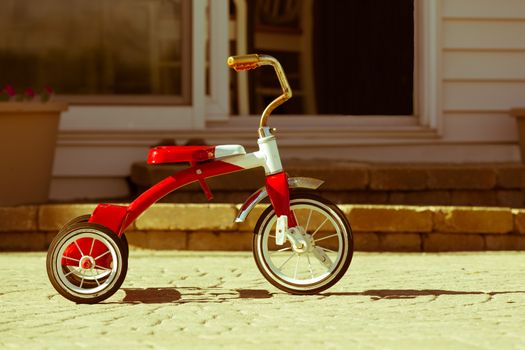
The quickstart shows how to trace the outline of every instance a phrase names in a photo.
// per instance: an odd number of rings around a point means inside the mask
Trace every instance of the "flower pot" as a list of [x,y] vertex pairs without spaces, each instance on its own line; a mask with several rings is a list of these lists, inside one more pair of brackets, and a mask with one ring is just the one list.
[[49,192],[60,114],[67,109],[67,105],[63,103],[51,102],[46,103],[26,102],[0,103],[0,158],[1,164],[0,169],[0,206],[41,203],[48,201]]
[[520,150],[521,155],[522,163],[525,163],[525,108],[513,108],[515,109],[511,109],[510,114],[514,116],[516,118],[518,134]]

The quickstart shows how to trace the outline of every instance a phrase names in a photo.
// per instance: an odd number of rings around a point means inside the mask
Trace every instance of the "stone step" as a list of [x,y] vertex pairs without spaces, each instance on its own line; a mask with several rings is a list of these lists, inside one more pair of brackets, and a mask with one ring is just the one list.
[[[507,250],[525,250],[525,209],[477,207],[394,206],[389,205],[339,205],[349,220],[354,233],[355,249],[359,251],[402,251],[413,252]],[[152,249],[201,250],[221,250],[234,251],[251,249],[254,228],[258,218],[267,205],[258,205],[243,224],[233,222],[240,205],[230,204],[156,204],[139,217],[126,234],[132,247]],[[48,204],[35,206],[0,207],[0,251],[37,251],[46,250],[55,235],[65,222],[74,217],[92,212],[97,204]]]
[[[329,162],[289,160],[284,162],[285,170],[292,176],[314,177],[326,181],[319,189],[319,194],[337,203],[371,204],[430,205],[487,206],[525,208],[525,164],[484,164],[472,165],[440,164],[366,164],[330,161]],[[241,203],[254,191],[264,184],[264,171],[259,168],[213,178],[208,180],[215,197],[214,202],[231,203]],[[132,192],[135,197],[162,179],[188,166],[183,164],[157,165],[149,165],[140,162],[133,164],[131,174]],[[165,197],[161,202],[176,203],[201,203],[208,202],[197,184],[190,184]]]

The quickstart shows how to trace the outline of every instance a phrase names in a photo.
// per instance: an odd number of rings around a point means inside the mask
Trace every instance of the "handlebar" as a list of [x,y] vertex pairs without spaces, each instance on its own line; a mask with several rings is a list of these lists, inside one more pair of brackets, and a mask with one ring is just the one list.
[[250,55],[233,56],[229,57],[227,61],[228,66],[238,71],[241,71],[254,69],[264,65],[270,65],[274,67],[276,73],[283,91],[283,94],[274,99],[265,109],[262,114],[259,127],[261,129],[267,126],[267,120],[274,109],[292,97],[292,92],[283,69],[278,60],[271,56],[267,55],[249,54]]
[[227,61],[228,66],[238,71],[248,70],[253,69],[259,67],[260,59],[258,54],[249,54],[251,55],[233,56],[229,57]]

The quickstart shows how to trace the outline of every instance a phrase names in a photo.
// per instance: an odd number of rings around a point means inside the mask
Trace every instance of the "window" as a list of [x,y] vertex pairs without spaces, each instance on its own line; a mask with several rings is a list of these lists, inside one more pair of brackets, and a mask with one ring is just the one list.
[[[401,116],[414,115],[414,0],[389,1],[385,0],[371,0],[367,1],[349,0],[342,1],[330,0],[247,0],[247,46],[249,52],[267,53],[279,59],[285,69],[295,97],[286,104],[276,109],[275,113],[299,115],[397,115]],[[248,101],[250,114],[258,114],[280,92],[271,68],[264,67],[249,75],[249,93]],[[237,97],[233,94],[232,110],[236,112]]]
[[30,0],[10,0],[2,2],[0,16],[0,83],[9,83],[20,89],[30,86],[36,89],[48,84],[71,103],[122,104],[138,103],[183,104],[190,102],[190,68],[189,3],[185,0],[48,0],[44,1]]

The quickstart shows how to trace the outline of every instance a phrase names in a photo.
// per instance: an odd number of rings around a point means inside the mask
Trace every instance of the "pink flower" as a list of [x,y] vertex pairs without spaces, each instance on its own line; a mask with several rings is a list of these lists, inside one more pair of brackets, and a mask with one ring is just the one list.
[[35,97],[35,93],[33,89],[32,88],[28,88],[24,91],[24,95],[30,99],[34,98]]
[[49,95],[50,95],[54,94],[54,90],[49,86],[45,86],[43,90],[43,92]]
[[6,86],[5,84],[3,91],[10,97],[14,97],[16,95],[16,91],[14,89],[11,85],[7,84]]

